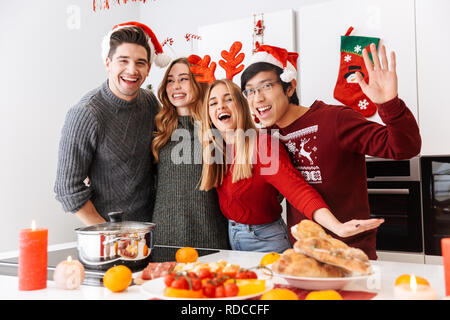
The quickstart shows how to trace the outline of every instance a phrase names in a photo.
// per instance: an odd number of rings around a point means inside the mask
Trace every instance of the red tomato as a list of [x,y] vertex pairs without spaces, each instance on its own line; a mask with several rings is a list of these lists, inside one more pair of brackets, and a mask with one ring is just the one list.
[[239,291],[239,287],[234,283],[226,283],[224,287],[224,292],[226,297],[233,297],[238,295]]
[[228,276],[230,278],[235,278],[237,273],[235,272],[224,272],[223,274],[224,276]]
[[235,278],[238,279],[247,279],[247,273],[244,271],[240,271],[236,274]]
[[212,274],[209,269],[205,268],[203,268],[198,271],[197,272],[197,276],[201,279],[212,278],[213,275]]
[[223,285],[221,285],[215,288],[215,296],[216,298],[220,298],[225,297],[225,290]]
[[208,282],[204,284],[202,290],[204,295],[209,298],[214,298],[215,296],[215,292],[216,286],[215,286],[210,282]]
[[201,290],[202,288],[202,284],[201,280],[197,277],[193,278],[190,278],[191,282],[192,290],[197,291],[197,290]]
[[173,281],[174,281],[175,275],[172,273],[168,273],[170,274],[165,275],[164,280],[165,285],[168,287],[170,287]]
[[248,270],[240,270],[236,275],[235,279],[257,279],[257,276],[255,272]]
[[171,287],[174,288],[179,289],[183,289],[188,290],[189,288],[189,284],[186,278],[182,276],[180,276],[180,277],[176,279],[171,283]]

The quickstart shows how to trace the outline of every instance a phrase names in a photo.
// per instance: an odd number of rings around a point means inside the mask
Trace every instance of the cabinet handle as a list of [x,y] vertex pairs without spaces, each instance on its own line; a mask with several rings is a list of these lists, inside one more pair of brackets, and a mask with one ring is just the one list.
[[385,195],[392,194],[408,195],[410,194],[410,190],[408,189],[368,189],[368,194],[387,194]]

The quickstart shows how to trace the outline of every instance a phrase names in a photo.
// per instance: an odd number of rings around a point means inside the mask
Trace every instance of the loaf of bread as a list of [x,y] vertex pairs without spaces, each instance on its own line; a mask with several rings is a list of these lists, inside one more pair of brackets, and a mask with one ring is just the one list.
[[316,277],[325,278],[344,277],[346,272],[342,269],[331,265],[321,263],[314,259],[297,252],[292,249],[288,249],[281,255],[279,259],[272,264],[272,269],[275,273],[301,277]]

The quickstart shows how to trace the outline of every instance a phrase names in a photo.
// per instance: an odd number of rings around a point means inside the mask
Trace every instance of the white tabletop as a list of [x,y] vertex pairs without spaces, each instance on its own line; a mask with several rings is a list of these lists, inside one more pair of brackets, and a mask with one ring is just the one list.
[[[404,274],[412,274],[423,277],[428,280],[431,286],[437,291],[439,299],[443,299],[445,295],[444,274],[443,265],[434,265],[380,261],[371,261],[375,273],[367,279],[353,282],[346,286],[343,290],[368,291],[377,293],[376,299],[388,300],[393,298],[393,290],[395,281],[398,276]],[[112,300],[144,300],[150,298],[142,292],[140,286],[136,285],[130,286],[126,291],[119,293],[114,293],[103,287],[90,286],[82,285],[78,290],[64,290],[57,288],[53,281],[48,281],[46,289],[31,291],[18,291],[18,278],[13,276],[4,276],[0,275],[0,299],[21,299],[26,300],[30,299],[71,300],[75,299],[80,300],[97,300],[101,299]],[[234,264],[238,264],[243,267],[248,268],[258,265],[264,253],[222,250],[218,253],[200,257],[198,261],[209,262],[214,262],[222,259]],[[74,246],[74,243],[70,243],[49,247],[49,251]],[[14,256],[15,252],[6,253],[0,254],[0,258],[4,258]],[[285,283],[284,279],[274,277],[274,283]]]

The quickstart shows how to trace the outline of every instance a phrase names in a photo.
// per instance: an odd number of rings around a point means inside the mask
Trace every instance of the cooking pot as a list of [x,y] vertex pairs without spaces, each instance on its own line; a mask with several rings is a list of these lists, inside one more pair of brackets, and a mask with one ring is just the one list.
[[146,267],[150,261],[150,256],[154,245],[153,230],[156,225],[153,223],[126,221],[122,221],[123,212],[112,212],[107,215],[110,217],[111,222],[75,229],[77,236],[77,241],[78,257],[83,265],[89,269],[102,270],[106,270],[115,265],[124,265],[128,267],[133,271],[137,271]]

